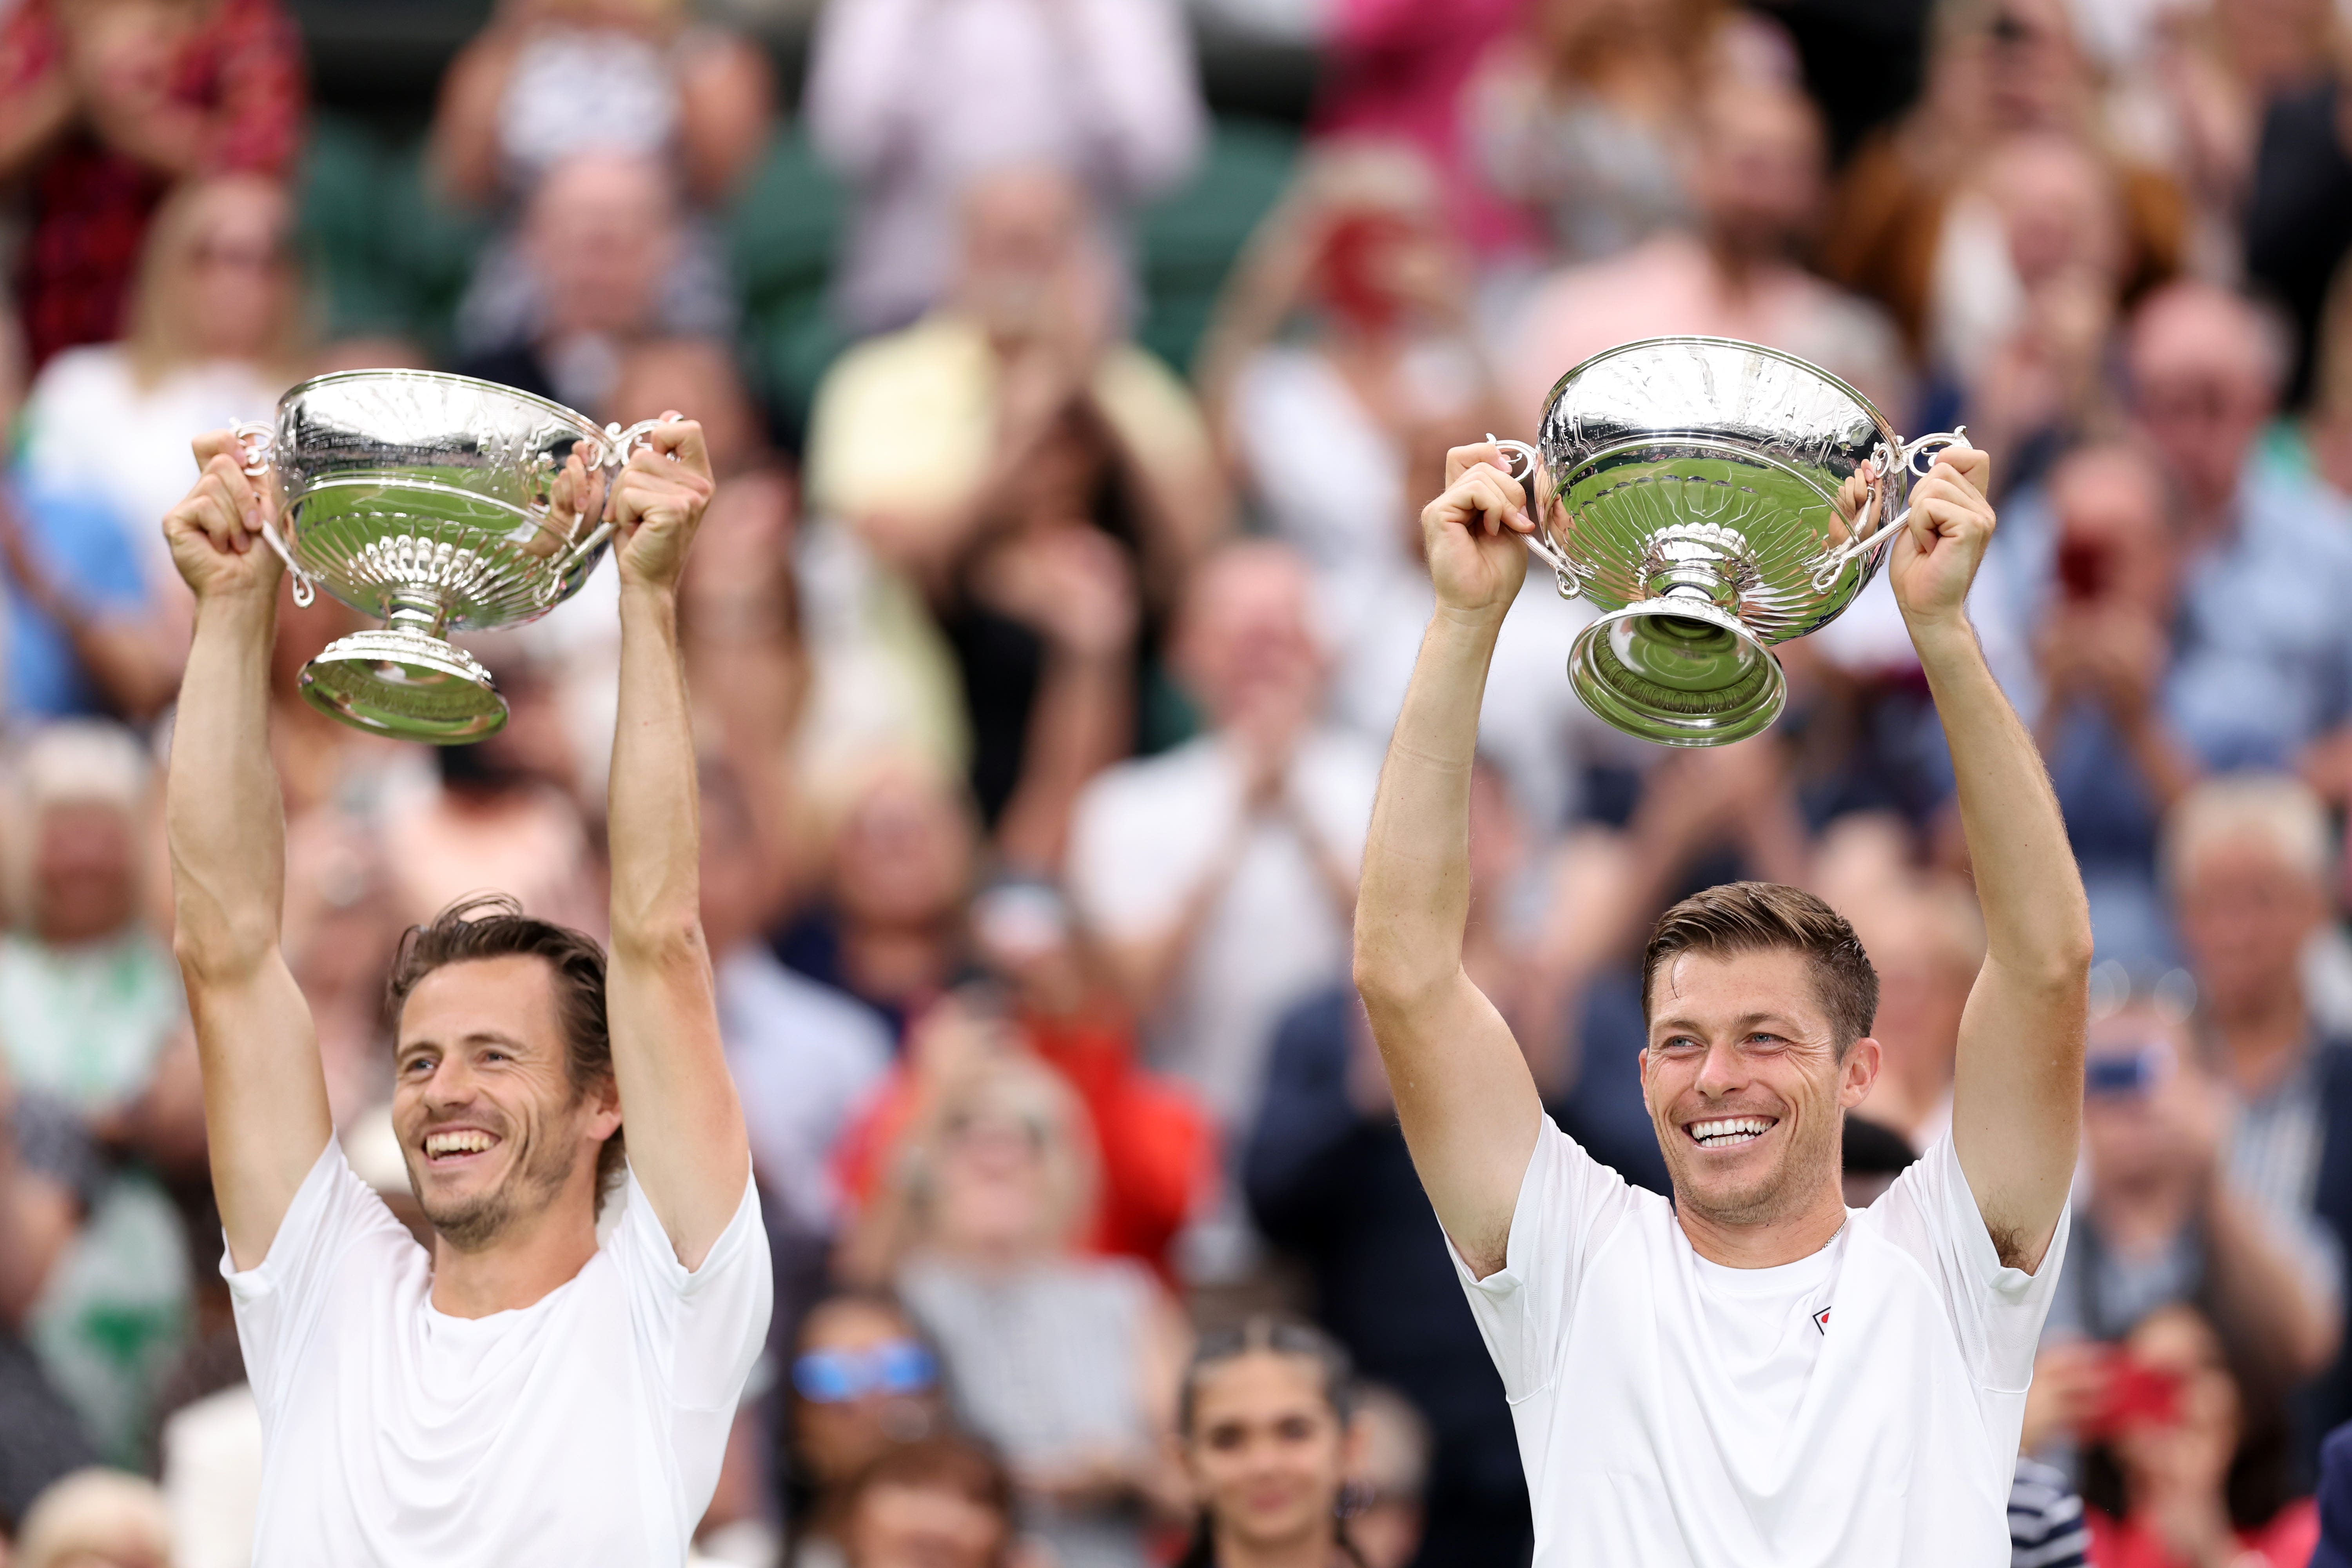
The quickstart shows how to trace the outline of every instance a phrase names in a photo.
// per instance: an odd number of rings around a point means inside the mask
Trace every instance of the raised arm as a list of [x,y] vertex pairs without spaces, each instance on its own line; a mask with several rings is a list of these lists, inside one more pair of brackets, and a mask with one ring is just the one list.
[[173,728],[167,777],[166,816],[175,903],[174,943],[198,1042],[212,1180],[232,1260],[241,1270],[261,1263],[292,1200],[333,1131],[313,1020],[280,951],[284,873],[284,816],[268,737],[268,679],[282,567],[258,534],[273,494],[243,474],[235,440],[224,431],[194,443],[202,476],[163,523],[175,565],[196,595],[195,621]]
[[2084,1039],[2092,940],[2084,893],[2054,794],[2031,737],[1992,677],[1966,616],[1965,596],[1994,526],[1987,491],[1990,459],[1971,448],[1952,447],[1915,489],[1909,522],[1892,548],[1888,571],[1950,747],[1962,820],[1988,938],[1987,956],[1966,1005],[1958,1044],[1952,1136],[1963,1170],[2002,1262],[2030,1270],[2039,1267],[2066,1201],[2076,1162],[2082,1109]]
[[611,876],[611,945],[606,997],[613,1055],[632,1169],[684,1266],[697,1268],[741,1205],[750,1173],[747,1134],[721,1047],[711,965],[699,921],[698,769],[677,626],[677,591],[687,551],[714,488],[700,427],[671,415],[625,468],[614,491],[622,632],[621,679],[608,805]]
[[1505,1265],[1511,1218],[1544,1113],[1536,1084],[1507,1023],[1462,969],[1462,950],[1469,901],[1468,844],[1469,794],[1484,685],[1498,632],[1526,570],[1524,491],[1501,469],[1498,451],[1484,445],[1456,448],[1447,455],[1448,489],[1423,512],[1423,531],[1438,601],[1390,743],[1369,833],[1355,921],[1355,976],[1393,1090],[1402,1127],[1436,1215],[1474,1271],[1482,1278]]

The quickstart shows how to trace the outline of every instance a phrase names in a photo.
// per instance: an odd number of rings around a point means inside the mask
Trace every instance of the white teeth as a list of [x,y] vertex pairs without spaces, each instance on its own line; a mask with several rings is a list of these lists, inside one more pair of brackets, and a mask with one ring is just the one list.
[[468,1129],[429,1133],[425,1142],[425,1150],[429,1158],[448,1154],[478,1152],[488,1150],[495,1141],[488,1132]]
[[1690,1123],[1691,1135],[1704,1146],[1715,1147],[1743,1143],[1761,1135],[1774,1125],[1774,1121],[1759,1118],[1729,1118]]

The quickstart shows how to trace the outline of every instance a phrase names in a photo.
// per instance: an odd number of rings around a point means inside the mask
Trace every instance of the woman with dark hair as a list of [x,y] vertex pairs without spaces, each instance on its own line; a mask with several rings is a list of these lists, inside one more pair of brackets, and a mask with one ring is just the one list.
[[1180,1393],[1178,1434],[1182,1460],[1200,1505],[1193,1540],[1176,1568],[1363,1568],[1363,1559],[1348,1536],[1341,1506],[1353,1452],[1352,1374],[1346,1352],[1328,1336],[1309,1325],[1262,1317],[1204,1339],[1187,1370]]
[[965,1437],[943,1434],[888,1450],[858,1475],[844,1496],[842,1533],[847,1568],[1009,1568],[1026,1560],[1015,1532],[1013,1476],[988,1447]]
[[844,1525],[856,1483],[877,1461],[898,1447],[931,1438],[947,1427],[935,1353],[895,1299],[883,1292],[849,1289],[835,1292],[814,1304],[803,1320],[793,1347],[783,1447],[786,1461],[783,1485],[790,1531],[786,1561],[791,1568],[836,1568],[845,1559]]

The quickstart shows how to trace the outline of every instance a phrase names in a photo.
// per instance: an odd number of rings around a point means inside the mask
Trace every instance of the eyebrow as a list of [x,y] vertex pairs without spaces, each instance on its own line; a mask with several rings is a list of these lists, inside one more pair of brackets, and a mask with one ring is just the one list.
[[[1740,1032],[1749,1031],[1759,1026],[1773,1026],[1776,1031],[1794,1036],[1801,1032],[1795,1019],[1773,1012],[1761,1011],[1744,1014],[1732,1020],[1733,1026]],[[1685,1017],[1667,1017],[1654,1021],[1654,1030],[1668,1033],[1706,1034],[1706,1026],[1698,1021]]]
[[[481,1029],[470,1032],[458,1037],[455,1044],[460,1047],[495,1046],[513,1049],[529,1049],[526,1042],[493,1030]],[[445,1042],[435,1039],[421,1038],[395,1046],[395,1060],[417,1050],[445,1048]]]

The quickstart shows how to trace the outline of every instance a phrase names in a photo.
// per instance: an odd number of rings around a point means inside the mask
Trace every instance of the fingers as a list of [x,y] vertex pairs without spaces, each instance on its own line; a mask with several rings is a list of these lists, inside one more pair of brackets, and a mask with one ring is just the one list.
[[631,467],[635,467],[640,459],[669,458],[708,480],[711,476],[711,468],[702,427],[697,421],[684,419],[675,411],[665,411],[659,423],[647,434],[647,445],[631,458]]
[[1973,489],[1979,498],[1990,497],[1991,462],[1990,454],[1963,443],[1944,448],[1937,457],[1931,468],[1930,478],[1935,468],[1946,468]]
[[[1475,533],[1497,534],[1506,528],[1523,533],[1533,533],[1535,525],[1525,510],[1526,496],[1524,487],[1497,466],[1481,461],[1463,469],[1424,512],[1424,521],[1440,527],[1459,524]],[[1449,469],[1461,453],[1477,448],[1456,448],[1449,457]]]
[[1449,449],[1446,461],[1445,482],[1450,489],[1464,473],[1481,463],[1507,471],[1507,466],[1499,447],[1491,442],[1479,442]]
[[216,453],[205,466],[195,485],[164,520],[166,532],[191,531],[203,532],[215,549],[226,553],[244,553],[258,532],[261,520],[260,500],[234,457]]

